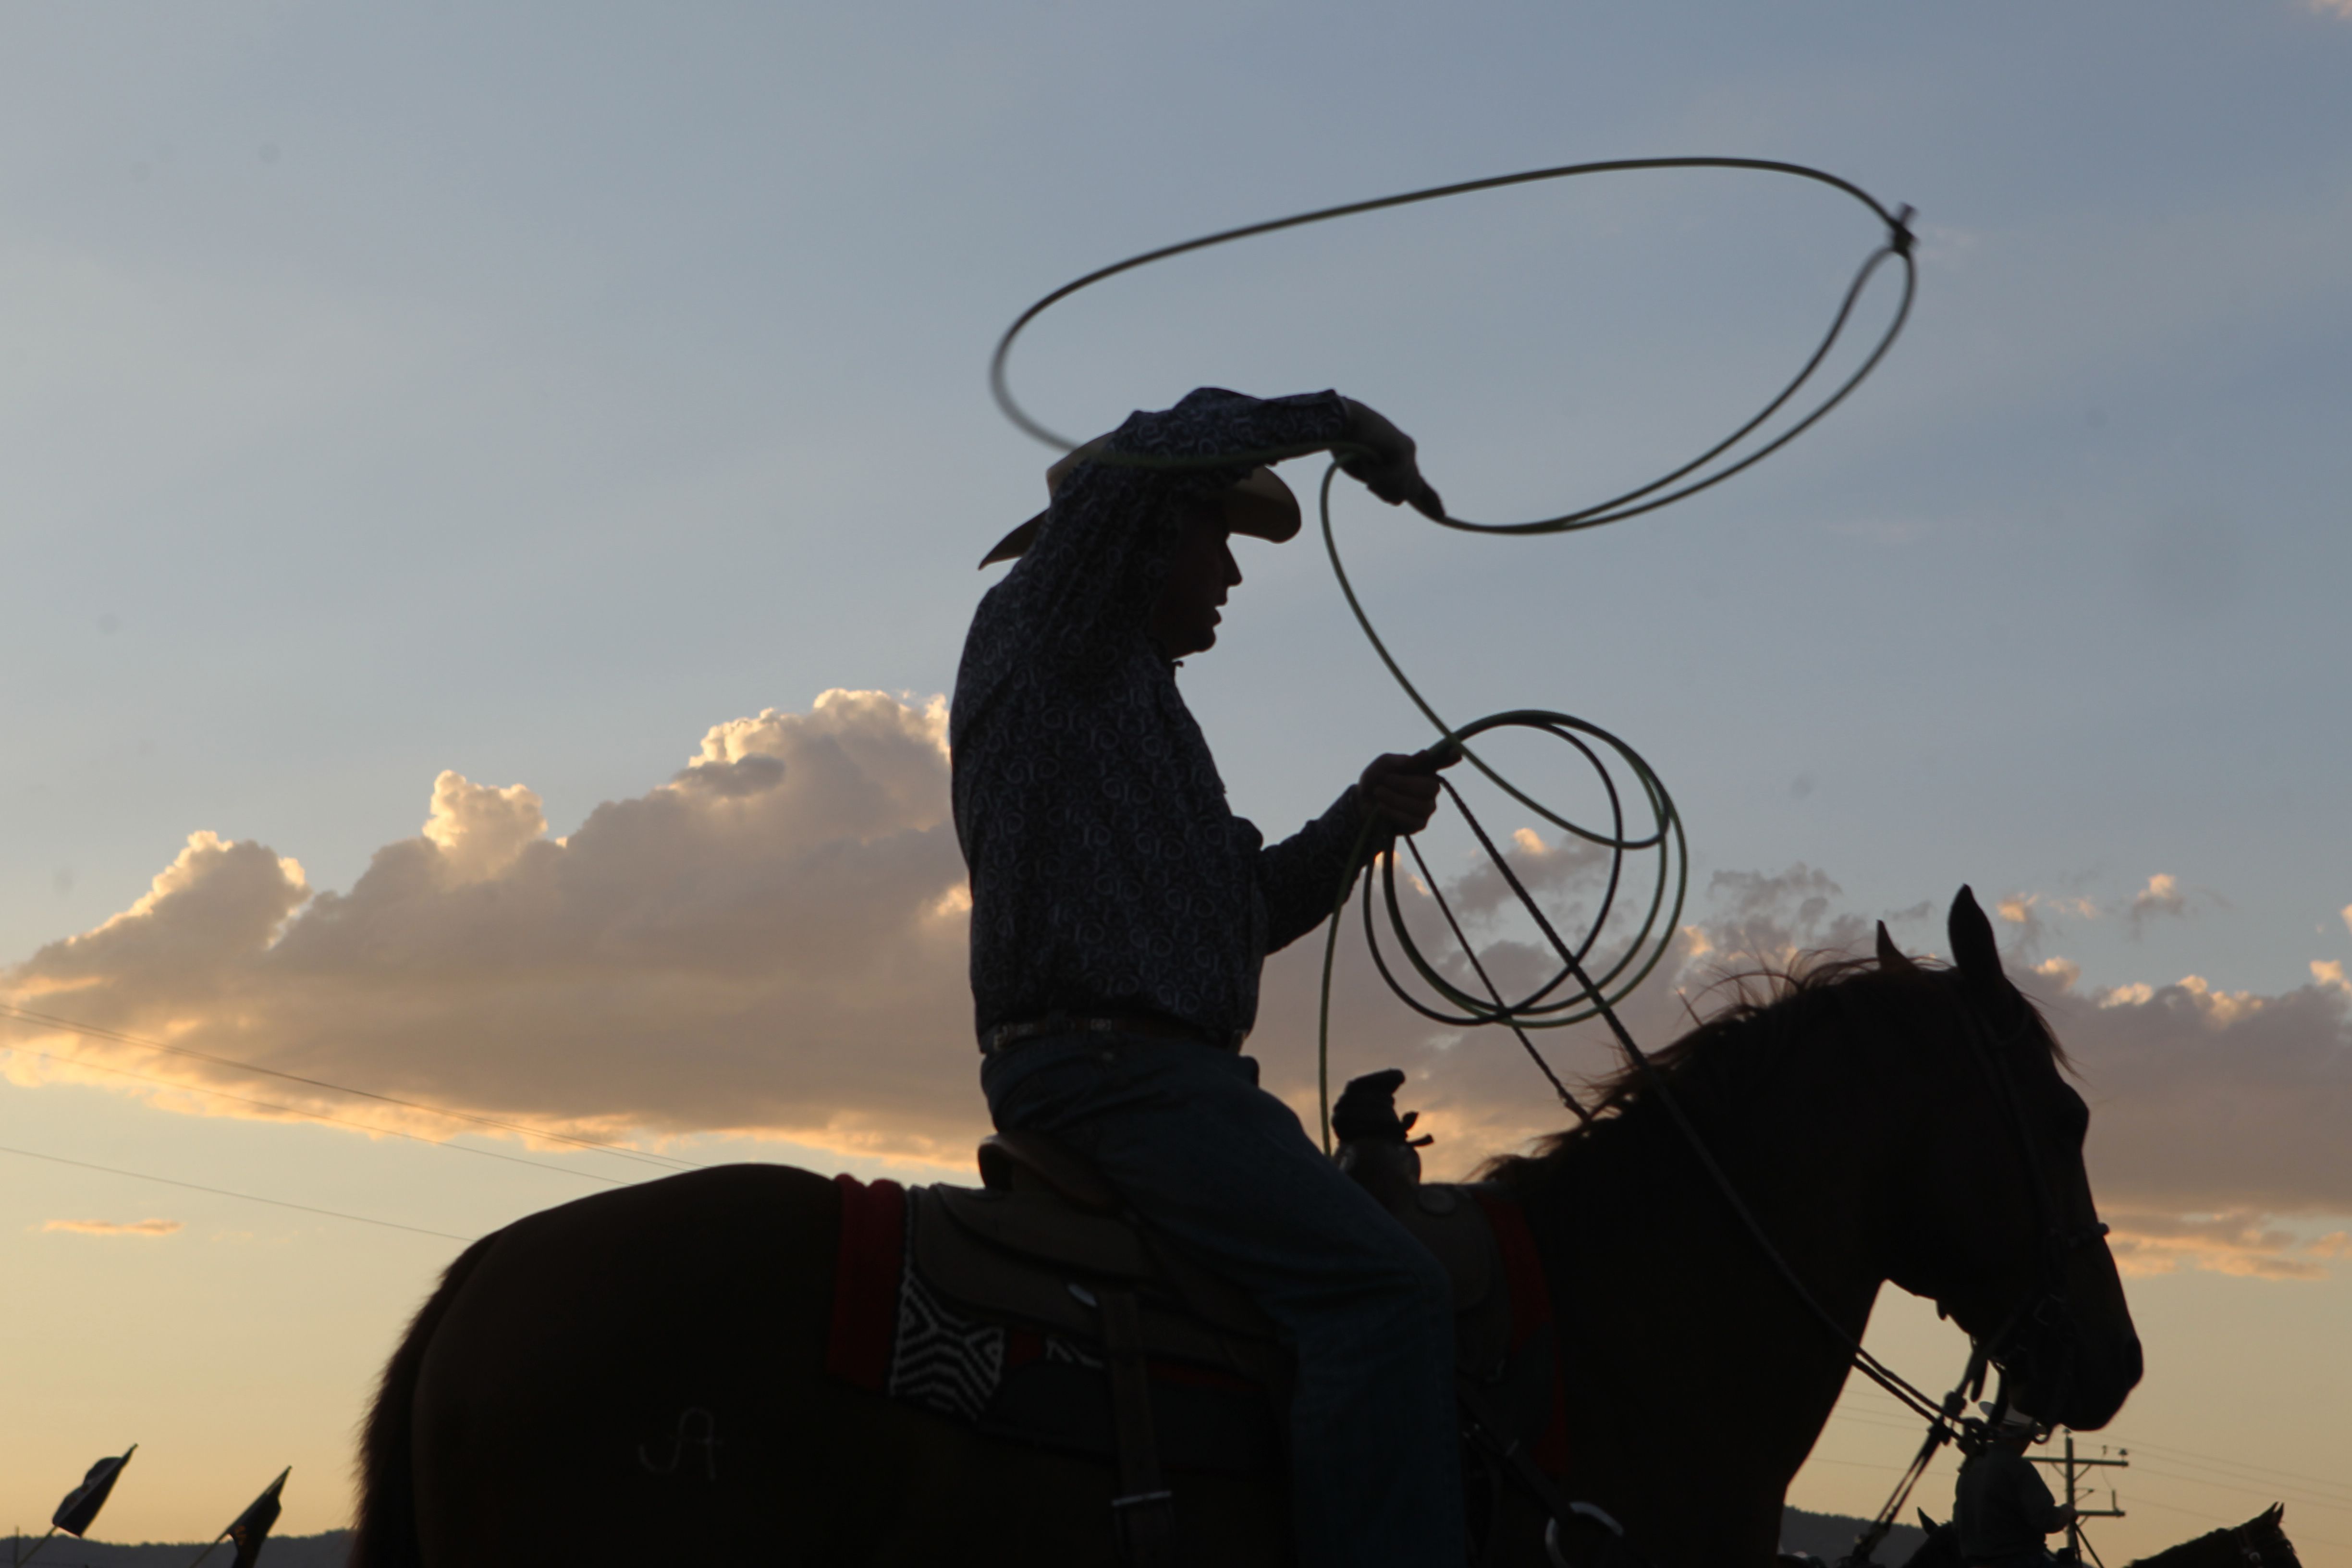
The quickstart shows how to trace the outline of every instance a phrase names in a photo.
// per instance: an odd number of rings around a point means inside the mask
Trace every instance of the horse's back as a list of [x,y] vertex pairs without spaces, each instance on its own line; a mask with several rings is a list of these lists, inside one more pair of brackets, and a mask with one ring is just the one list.
[[588,1540],[603,1550],[720,1552],[727,1561],[775,1561],[774,1478],[822,1470],[834,1432],[821,1414],[841,1403],[823,1378],[838,1208],[831,1181],[790,1167],[740,1164],[607,1193],[532,1215],[504,1230],[473,1269],[432,1335],[415,1394],[418,1531],[431,1568],[473,1563],[577,1563]]
[[[575,1568],[580,1562],[636,1559],[737,1564],[887,1565],[939,1563],[947,1552],[963,1565],[1115,1563],[1109,1463],[987,1440],[969,1427],[849,1386],[826,1373],[840,1208],[833,1180],[784,1166],[740,1165],[694,1173],[592,1197],[526,1218],[499,1235],[473,1265],[434,1324],[413,1397],[415,1497],[423,1568]],[[1192,1475],[1180,1483],[1179,1542],[1187,1559],[1242,1566],[1289,1560],[1282,1487],[1270,1479]]]

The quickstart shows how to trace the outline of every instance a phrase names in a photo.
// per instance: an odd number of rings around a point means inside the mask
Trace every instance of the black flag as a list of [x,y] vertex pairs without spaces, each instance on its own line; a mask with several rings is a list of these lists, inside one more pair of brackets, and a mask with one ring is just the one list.
[[233,1568],[253,1568],[269,1531],[281,1512],[279,1495],[290,1470],[289,1466],[224,1532],[237,1548]]
[[135,1443],[122,1456],[100,1459],[89,1468],[82,1483],[61,1501],[52,1517],[53,1527],[77,1537],[84,1536],[107,1500],[121,1472],[137,1448]]

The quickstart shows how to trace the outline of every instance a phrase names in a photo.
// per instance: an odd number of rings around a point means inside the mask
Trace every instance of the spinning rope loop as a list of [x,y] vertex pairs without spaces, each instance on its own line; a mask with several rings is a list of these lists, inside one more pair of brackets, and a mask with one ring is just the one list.
[[[1530,709],[1497,713],[1458,726],[1448,722],[1418,691],[1379,635],[1352,586],[1338,550],[1331,505],[1333,480],[1360,447],[1277,447],[1181,459],[1104,452],[1097,461],[1171,470],[1252,466],[1328,449],[1332,458],[1319,489],[1320,523],[1329,562],[1352,616],[1391,677],[1442,737],[1434,748],[1457,752],[1510,797],[1569,836],[1609,853],[1610,868],[1602,900],[1581,944],[1565,942],[1449,781],[1440,781],[1521,904],[1542,929],[1561,964],[1549,979],[1517,1002],[1504,1000],[1412,841],[1404,842],[1483,991],[1473,994],[1447,978],[1413,941],[1396,892],[1394,847],[1381,852],[1378,880],[1393,937],[1409,965],[1440,1002],[1425,1003],[1402,982],[1382,953],[1372,917],[1373,877],[1365,878],[1362,918],[1375,964],[1394,994],[1424,1017],[1454,1027],[1509,1026],[1565,1106],[1585,1120],[1590,1116],[1535,1047],[1527,1032],[1604,1017],[1635,1062],[1648,1064],[1612,1010],[1654,973],[1671,942],[1686,899],[1688,868],[1684,826],[1662,781],[1634,749],[1611,732],[1568,714]],[[1148,251],[1086,274],[1043,297],[1018,316],[998,342],[990,364],[991,389],[1001,409],[1023,431],[1064,452],[1077,445],[1031,416],[1013,397],[1006,369],[1019,334],[1052,306],[1099,282],[1174,257],[1279,231],[1484,191],[1595,174],[1672,169],[1725,169],[1791,176],[1828,186],[1864,205],[1886,226],[1887,237],[1859,267],[1822,338],[1797,373],[1759,412],[1694,458],[1648,483],[1550,518],[1502,524],[1444,516],[1432,521],[1466,533],[1524,535],[1571,532],[1654,511],[1717,485],[1780,449],[1840,404],[1878,365],[1907,320],[1917,285],[1909,206],[1890,211],[1858,185],[1815,168],[1770,160],[1692,157],[1600,162],[1539,169],[1332,206],[1230,229]],[[1465,742],[1505,728],[1533,731],[1568,744],[1594,770],[1608,797],[1611,820],[1606,831],[1564,816],[1518,787]],[[1856,369],[1784,428],[1741,449],[1811,383],[1841,339],[1868,283],[1891,258],[1901,267],[1901,296],[1891,320]],[[1597,976],[1585,969],[1625,893],[1627,856],[1655,852],[1646,903],[1615,956]],[[1348,892],[1342,888],[1328,927],[1321,983],[1318,1059],[1323,1146],[1330,1150],[1329,1023],[1332,970]],[[1360,863],[1371,835],[1369,821],[1349,863]],[[1638,820],[1629,831],[1627,793],[1638,802]],[[1614,765],[1631,773],[1633,790],[1621,790]]]

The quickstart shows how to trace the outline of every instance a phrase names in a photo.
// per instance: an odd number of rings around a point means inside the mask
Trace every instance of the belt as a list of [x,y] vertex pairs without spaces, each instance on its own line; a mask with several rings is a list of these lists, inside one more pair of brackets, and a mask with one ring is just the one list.
[[982,1035],[980,1047],[984,1054],[995,1054],[1038,1037],[1079,1033],[1119,1034],[1188,1041],[1238,1054],[1248,1031],[1212,1031],[1155,1013],[1138,1012],[1089,1015],[1050,1014],[1039,1018],[1000,1025]]

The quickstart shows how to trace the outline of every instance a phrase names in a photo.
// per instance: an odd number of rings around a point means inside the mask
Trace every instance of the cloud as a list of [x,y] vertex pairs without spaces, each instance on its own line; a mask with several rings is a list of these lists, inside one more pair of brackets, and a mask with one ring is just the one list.
[[[2340,912],[2348,931],[2352,931],[2352,904],[2347,904]],[[2347,4],[2352,4],[2352,0],[2347,0]]]
[[2187,910],[2186,900],[2178,889],[2176,879],[2168,873],[2151,875],[2147,884],[2133,899],[2126,915],[2130,933],[2136,941],[2142,935],[2147,921],[2158,917],[2185,918]]
[[[681,772],[641,795],[600,805],[566,837],[552,838],[532,790],[439,775],[417,835],[383,847],[349,889],[312,889],[299,864],[261,845],[197,832],[131,909],[0,973],[0,993],[24,1006],[274,1069],[563,1131],[629,1136],[735,1131],[967,1166],[984,1123],[966,984],[967,888],[949,812],[944,703],[835,689],[801,713],[771,710],[712,727]],[[2339,1255],[2291,1243],[2305,1220],[2352,1212],[2352,1002],[2339,960],[2315,960],[2312,984],[2273,995],[2228,991],[2198,977],[2084,990],[2076,963],[2053,956],[2018,966],[2019,981],[2048,1004],[2095,1108],[2089,1158],[2104,1201],[2129,1215],[2136,1268],[2191,1267],[2287,1278]],[[1410,1013],[1380,983],[1351,913],[1336,965],[1330,1035],[1333,1081],[1394,1065],[1412,1074],[1404,1099],[1438,1139],[1429,1167],[1450,1175],[1571,1120],[1507,1031],[1465,1031]],[[1681,1032],[1726,972],[1790,964],[1811,952],[1867,952],[1874,931],[1827,870],[1802,865],[1717,871],[1698,892],[1653,978],[1621,1010],[1638,1038],[1664,1043]],[[79,1036],[6,1037],[89,1066],[7,1055],[5,1070],[21,1084],[70,1078],[219,1115],[271,1115],[235,1093],[437,1134],[445,1124],[222,1066]],[[1254,1051],[1267,1082],[1313,1121],[1321,933],[1270,961]],[[1552,973],[1549,949],[1500,903],[1492,868],[1465,867],[1446,883],[1497,985],[1521,995]],[[1549,897],[1573,897],[1595,868],[1584,850],[1523,832],[1510,841],[1513,868]],[[1534,1033],[1534,1045],[1573,1089],[1619,1065],[1603,1032],[1588,1026]],[[1412,910],[1436,970],[1466,991],[1479,983],[1424,901]],[[2082,900],[2028,894],[2002,901],[2009,927],[2086,911]],[[169,1080],[128,1089],[103,1064]]]
[[[1610,852],[1583,839],[1561,835],[1562,842],[1550,842],[1532,827],[1517,828],[1501,847],[1512,873],[1531,894],[1565,891],[1581,882],[1597,881],[1609,864]],[[1448,901],[1465,917],[1490,917],[1505,908],[1517,909],[1517,898],[1495,863],[1481,855],[1473,868],[1447,889]]]
[[2142,983],[2079,993],[2070,984],[2057,988],[2052,1019],[2077,1064],[2095,1112],[2088,1148],[2101,1192],[2112,1202],[2162,1214],[2352,1215],[2352,1147],[2341,1131],[2352,1120],[2352,992],[2320,963],[2312,984],[2273,995],[2225,991],[2193,974],[2164,986]]
[[1722,913],[1705,927],[1709,949],[1727,956],[1729,962],[1769,967],[1787,966],[1806,952],[1861,951],[1874,935],[1874,924],[1860,913],[1838,910],[1834,905],[1843,889],[1825,873],[1800,863],[1779,874],[1727,870],[1714,873],[1707,887],[1709,899],[1722,907]]
[[[2331,1258],[2343,1255],[2340,1231],[2304,1246],[2292,1232],[2270,1224],[2259,1213],[2241,1212],[2219,1215],[2177,1215],[2121,1213],[2111,1215],[2109,1244],[2121,1271],[2128,1277],[2169,1274],[2185,1263],[2199,1270],[2234,1276],[2276,1279],[2312,1279],[2325,1277],[2327,1269],[2309,1258]],[[2305,1258],[2293,1256],[2298,1249],[2310,1255]]]
[[[198,832],[132,908],[0,973],[0,989],[24,1005],[302,1076],[571,1131],[757,1129],[846,1147],[962,1148],[980,1120],[965,974],[963,869],[948,815],[944,700],[912,705],[883,693],[834,690],[802,715],[772,710],[712,728],[684,771],[646,795],[601,805],[566,839],[551,839],[535,794],[440,774],[420,835],[383,847],[350,890],[311,892],[299,866],[262,846]],[[352,1104],[230,1069],[61,1035],[43,1047],[181,1077],[190,1089],[251,1090],[352,1115]],[[16,1058],[15,1077],[71,1073]]]
[[79,1219],[50,1219],[40,1227],[43,1232],[60,1232],[100,1236],[124,1236],[154,1238],[174,1235],[184,1228],[183,1222],[166,1218],[151,1218],[138,1221],[127,1222]]
[[2010,945],[2009,958],[2013,964],[2021,963],[2040,953],[2043,942],[2056,928],[2054,917],[2090,921],[2101,918],[2102,911],[2091,899],[2075,895],[2057,895],[2036,892],[2006,896],[1994,903],[1992,912],[2001,922],[2019,927]]
[[2318,15],[2332,15],[2352,21],[2352,0],[2309,0],[2310,10]]

